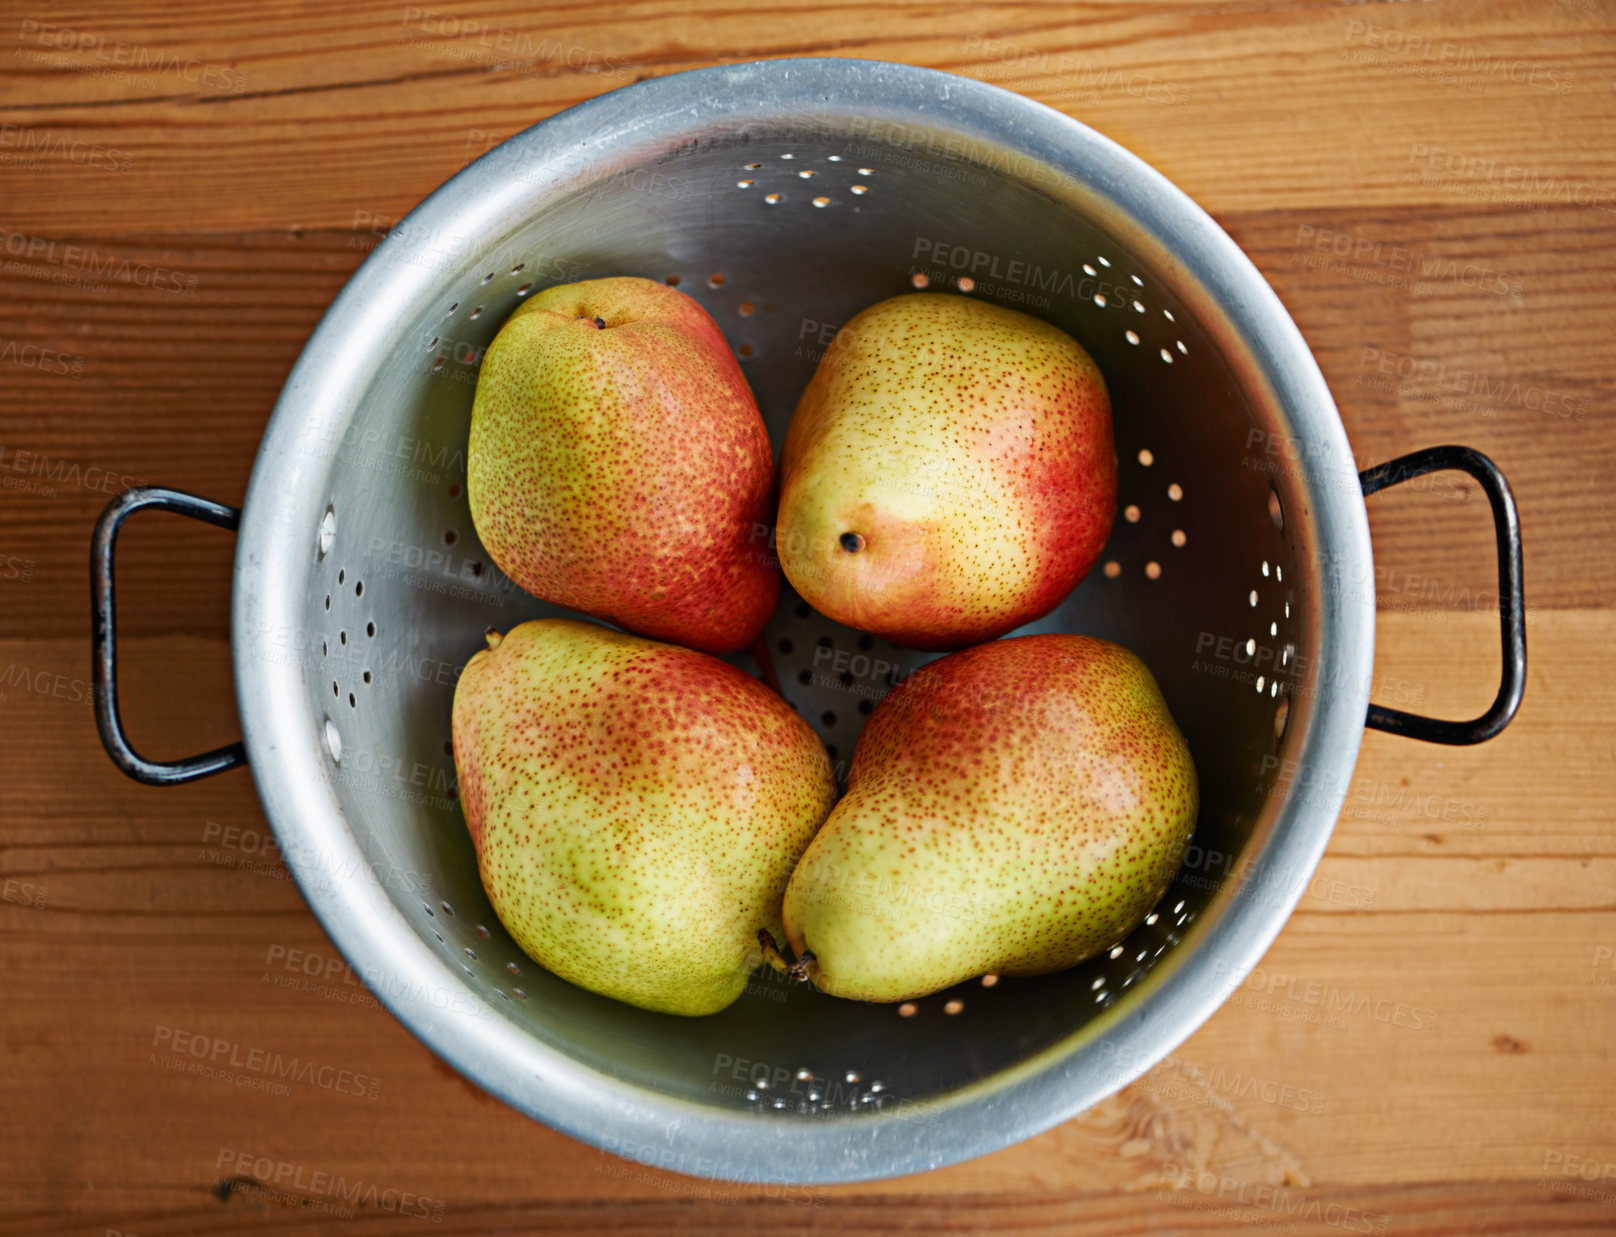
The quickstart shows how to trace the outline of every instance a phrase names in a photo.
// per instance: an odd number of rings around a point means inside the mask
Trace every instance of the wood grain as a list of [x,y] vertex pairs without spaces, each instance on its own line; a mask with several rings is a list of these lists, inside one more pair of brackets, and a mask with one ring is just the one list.
[[[178,272],[178,289],[74,286],[7,251],[0,263],[0,537],[0,927],[7,995],[0,1018],[0,1234],[359,1233],[424,1224],[441,1233],[824,1232],[1209,1233],[1257,1226],[1302,1233],[1616,1232],[1616,967],[1616,520],[1610,502],[1616,303],[1616,10],[1598,0],[1385,6],[1325,3],[892,5],[604,3],[119,5],[37,1],[0,22],[0,234],[92,247]],[[1520,717],[1482,749],[1438,749],[1369,733],[1325,862],[1258,973],[1162,1067],[1092,1111],[1019,1147],[928,1175],[855,1187],[785,1191],[715,1185],[612,1158],[516,1115],[445,1068],[354,984],[317,996],[263,982],[271,948],[333,951],[281,867],[205,844],[210,827],[268,835],[247,774],[160,793],[120,778],[100,751],[89,706],[87,546],[108,492],[146,480],[240,502],[267,416],[304,341],[375,235],[495,139],[632,80],[731,59],[840,54],[909,61],[992,81],[1074,115],[1143,156],[1201,202],[1254,258],[1313,345],[1362,464],[1446,440],[1486,450],[1510,476],[1525,526],[1531,676]],[[138,746],[171,758],[236,736],[227,641],[231,536],[155,515],[126,533],[119,573],[125,715]],[[1497,671],[1496,616],[1471,600],[1495,570],[1486,504],[1394,490],[1370,500],[1380,604],[1376,671],[1424,687],[1424,708],[1452,717],[1481,706]],[[149,1063],[160,1025],[300,1052],[380,1079],[378,1097],[249,1093]],[[1286,993],[1307,982],[1428,1012],[1429,1032],[1359,1015],[1310,1023]],[[437,1224],[361,1206],[350,1218],[299,1175],[327,1172],[442,1206]],[[1387,282],[1393,245],[1497,277]],[[267,1192],[233,1170],[238,1152],[288,1168],[294,1185]],[[38,45],[47,28],[73,31],[68,50]]]

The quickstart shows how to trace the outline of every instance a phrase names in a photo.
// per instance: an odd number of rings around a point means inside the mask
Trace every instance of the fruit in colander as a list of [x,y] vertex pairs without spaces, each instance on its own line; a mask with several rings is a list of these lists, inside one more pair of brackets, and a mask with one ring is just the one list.
[[1199,786],[1189,750],[1144,662],[1117,644],[1081,635],[1043,634],[1006,639],[957,652],[922,667],[883,698],[864,726],[852,762],[847,788],[792,875],[784,901],[784,926],[800,970],[833,995],[872,1001],[912,1000],[987,973],[1029,977],[1070,967],[1119,942],[1142,921],[1167,888],[1196,822]]
[[653,1010],[690,1016],[718,1012],[740,996],[759,957],[759,931],[778,937],[785,879],[834,802],[836,786],[822,741],[781,697],[738,668],[707,654],[618,632],[593,623],[557,618],[523,622],[470,659],[457,685],[453,711],[453,742],[460,797],[477,856],[481,881],[503,925],[525,952],[553,973],[592,991]]
[[855,316],[837,333],[798,403],[781,453],[778,543],[784,573],[805,600],[830,618],[908,648],[953,649],[996,638],[1055,609],[1094,565],[1109,535],[1116,505],[1117,466],[1107,389],[1095,362],[1076,341],[1056,327],[1018,311],[958,295],[923,293],[886,299]]
[[768,436],[749,386],[715,321],[692,298],[657,281],[623,276],[558,286],[537,293],[506,321],[484,356],[475,395],[467,459],[467,487],[473,524],[495,563],[517,584],[541,599],[601,618],[643,635],[715,653],[744,649],[754,642],[777,604],[781,579],[768,538],[774,463]]

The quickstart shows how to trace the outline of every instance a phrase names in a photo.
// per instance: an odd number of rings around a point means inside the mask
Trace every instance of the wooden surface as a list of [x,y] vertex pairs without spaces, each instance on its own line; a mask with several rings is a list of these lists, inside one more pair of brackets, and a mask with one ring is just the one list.
[[[441,1231],[447,1233],[839,1232],[1202,1233],[1260,1225],[1272,1231],[1424,1234],[1616,1232],[1616,646],[1612,391],[1616,366],[1616,10],[1606,1],[1368,6],[1325,3],[904,5],[516,3],[434,6],[551,49],[551,58],[497,70],[406,5],[20,2],[0,21],[0,480],[0,752],[0,958],[0,1234]],[[245,773],[163,793],[124,781],[101,753],[89,707],[87,544],[108,489],[151,480],[239,503],[267,415],[304,339],[374,237],[494,139],[632,79],[722,61],[810,54],[899,59],[993,81],[1064,109],[1134,150],[1192,194],[1252,254],[1314,346],[1362,461],[1456,440],[1492,454],[1512,480],[1525,524],[1531,675],[1519,720],[1494,744],[1448,751],[1370,733],[1319,878],[1249,984],[1164,1066],[1097,1109],[1023,1145],[944,1171],[879,1184],[786,1192],[712,1185],[616,1160],[529,1121],[462,1081],[356,989],[315,996],[262,982],[275,948],[333,952],[282,869],[251,854],[267,827]],[[200,749],[237,734],[228,676],[228,535],[156,516],[128,532],[120,570],[127,722],[159,757]],[[1496,621],[1446,585],[1490,588],[1494,563],[1485,508],[1397,490],[1370,503],[1381,589],[1376,671],[1423,685],[1429,710],[1455,716],[1486,703],[1496,671]],[[279,1097],[170,1074],[150,1059],[156,1026],[274,1045],[383,1079],[374,1100],[303,1087]],[[1498,273],[1499,289],[1452,277],[1423,292],[1379,281],[1376,261],[1310,265],[1309,239],[1326,232],[1420,249]],[[14,251],[38,236],[172,269],[178,292],[114,280],[102,291]],[[1292,1018],[1279,973],[1435,1014],[1420,1032],[1363,1014],[1317,1024]],[[1377,356],[1487,374],[1483,406],[1380,377]],[[324,1171],[411,1196],[418,1220],[369,1206],[338,1216],[313,1175]],[[179,57],[140,73],[109,59],[118,42]],[[1209,1190],[1164,1188],[1163,1164],[1202,1165]],[[1441,579],[1434,593],[1397,572]]]

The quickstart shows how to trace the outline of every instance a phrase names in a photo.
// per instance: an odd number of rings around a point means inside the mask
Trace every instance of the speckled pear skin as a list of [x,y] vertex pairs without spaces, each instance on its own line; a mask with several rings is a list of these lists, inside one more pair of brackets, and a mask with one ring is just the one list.
[[[908,648],[947,650],[993,639],[1056,608],[1092,567],[1109,536],[1116,504],[1117,466],[1108,393],[1096,364],[1075,340],[1050,324],[1017,311],[958,295],[919,292],[882,301],[849,320],[829,346],[794,413],[781,454],[778,541],[783,572],[806,601],[832,619]],[[863,547],[850,552],[841,539],[850,532],[864,539]]]
[[780,574],[768,540],[774,477],[771,444],[750,389],[717,324],[692,298],[659,282],[622,276],[554,287],[535,294],[508,319],[485,354],[475,394],[467,460],[467,488],[473,522],[492,559],[513,581],[537,597],[649,636],[720,654],[746,647],[756,639],[779,600]]
[[523,623],[470,659],[457,685],[453,709],[453,742],[460,797],[485,889],[503,925],[525,952],[548,970],[584,988],[651,1010],[696,1016],[724,1009],[742,992],[757,958],[759,928],[781,937],[780,909],[786,878],[835,801],[836,786],[822,741],[782,699],[746,673],[712,656],[574,620],[546,619]]
[[884,1003],[918,998],[987,973],[1029,977],[1071,967],[1122,939],[1148,914],[1175,872],[1198,815],[1198,785],[1190,753],[1148,668],[1120,645],[1081,635],[1050,634],[1012,638],[959,651],[925,666],[888,693],[867,721],[853,757],[848,787],[793,874],[784,900],[784,925],[793,950],[814,952],[815,982],[834,995]]

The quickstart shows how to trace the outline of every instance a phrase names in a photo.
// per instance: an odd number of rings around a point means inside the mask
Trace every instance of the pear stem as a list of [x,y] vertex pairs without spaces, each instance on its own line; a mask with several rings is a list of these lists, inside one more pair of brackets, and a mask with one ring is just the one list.
[[804,950],[796,961],[788,964],[770,932],[766,929],[760,929],[756,935],[762,949],[764,959],[776,971],[795,981],[808,980],[822,990],[829,991],[830,980],[818,967],[816,955],[810,950]]
[[762,949],[764,960],[768,962],[771,967],[781,974],[789,974],[790,966],[785,960],[770,932],[766,929],[759,929],[757,938]]
[[487,646],[490,650],[497,649],[504,637],[498,630],[491,626],[485,629],[485,638]]
[[758,665],[766,684],[778,695],[784,698],[784,693],[774,667],[768,650],[766,636],[762,634],[747,650]]

